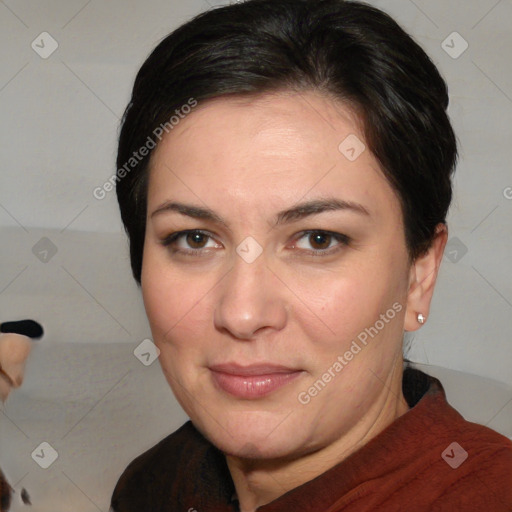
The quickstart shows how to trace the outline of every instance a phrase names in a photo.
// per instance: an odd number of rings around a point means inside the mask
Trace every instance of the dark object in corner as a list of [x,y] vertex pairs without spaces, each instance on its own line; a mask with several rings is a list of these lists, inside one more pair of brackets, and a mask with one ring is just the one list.
[[12,493],[13,489],[7,481],[3,473],[0,468],[0,512],[8,512],[11,504]]
[[18,321],[5,322],[0,325],[0,332],[5,333],[14,333],[26,336],[32,338],[40,338],[44,333],[42,326],[37,322],[33,320],[22,320]]
[[29,494],[28,493],[25,488],[22,488],[21,493],[21,498],[24,504],[28,505],[32,505]]

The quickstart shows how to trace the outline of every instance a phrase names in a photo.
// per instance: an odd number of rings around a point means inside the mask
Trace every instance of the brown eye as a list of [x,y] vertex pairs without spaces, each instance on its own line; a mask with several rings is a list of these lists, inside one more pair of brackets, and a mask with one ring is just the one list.
[[[309,230],[302,233],[295,243],[294,246],[309,255],[318,256],[327,256],[339,251],[350,243],[350,238],[344,234],[319,230]],[[303,247],[302,243],[298,243],[303,239],[306,239],[307,245],[310,247]]]
[[210,237],[199,232],[192,232],[187,234],[185,239],[187,244],[192,248],[196,248],[198,249],[203,248],[205,241]]
[[309,239],[311,246],[315,249],[323,250],[328,249],[332,238],[332,235],[324,233],[318,232],[320,233],[310,234]]
[[[168,247],[172,253],[179,253],[189,255],[201,255],[201,253],[208,252],[209,249],[216,248],[216,243],[212,236],[205,232],[198,230],[185,230],[170,234],[170,235],[160,242],[164,247]],[[214,244],[207,247],[208,243]]]

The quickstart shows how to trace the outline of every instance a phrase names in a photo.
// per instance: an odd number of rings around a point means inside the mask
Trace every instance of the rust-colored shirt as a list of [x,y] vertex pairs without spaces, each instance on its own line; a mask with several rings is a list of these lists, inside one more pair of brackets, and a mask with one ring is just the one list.
[[[270,503],[258,508],[258,512],[358,512],[373,511],[386,512],[467,511],[512,512],[512,441],[485,426],[469,422],[447,403],[443,387],[439,381],[418,370],[409,368],[404,371],[403,390],[410,409],[362,447],[338,464],[314,479],[288,492]],[[235,512],[239,510],[233,483],[223,454],[201,435],[189,421],[179,429],[133,461],[122,474],[113,493],[111,509],[115,512]]]

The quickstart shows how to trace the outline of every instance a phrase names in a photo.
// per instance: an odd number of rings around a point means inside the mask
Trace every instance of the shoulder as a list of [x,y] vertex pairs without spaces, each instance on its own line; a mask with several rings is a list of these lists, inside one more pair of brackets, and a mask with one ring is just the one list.
[[441,458],[446,465],[445,470],[449,475],[446,479],[446,484],[441,501],[452,503],[463,510],[479,510],[508,511],[512,510],[512,441],[506,437],[485,426],[463,420],[453,426],[451,439],[443,439],[446,446],[442,446]]
[[179,476],[183,474],[183,466],[182,462],[186,457],[189,461],[192,454],[198,450],[204,442],[204,438],[199,434],[190,421],[189,421],[180,428],[137,457],[129,464],[120,477],[113,492],[111,503],[111,512],[124,512],[146,510],[151,510],[151,504],[156,510],[164,498],[163,492],[169,493],[169,482],[176,482]]
[[423,410],[423,421],[424,433],[429,432],[428,438],[439,446],[443,446],[447,443],[447,449],[453,442],[453,448],[457,449],[458,444],[468,453],[467,460],[480,461],[482,457],[497,457],[504,462],[512,463],[512,440],[484,425],[468,421],[455,409],[448,402],[442,385],[438,379],[429,376],[430,384],[424,396],[426,406]]
[[437,379],[430,377],[430,384],[419,405],[421,412],[415,425],[415,432],[410,432],[418,444],[416,454],[422,453],[420,466],[414,479],[424,484],[428,482],[430,487],[436,490],[437,499],[433,503],[431,510],[479,510],[508,511],[512,510],[512,440],[486,426],[468,421],[446,401],[446,397],[441,384]]

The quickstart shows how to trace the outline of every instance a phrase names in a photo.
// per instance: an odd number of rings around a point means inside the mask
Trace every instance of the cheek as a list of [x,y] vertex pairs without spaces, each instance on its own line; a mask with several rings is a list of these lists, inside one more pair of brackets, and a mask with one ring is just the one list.
[[167,351],[169,347],[173,347],[177,350],[184,345],[189,346],[193,345],[190,341],[198,338],[198,334],[208,319],[208,313],[205,309],[208,303],[207,296],[213,285],[207,278],[195,279],[186,271],[173,268],[158,251],[151,248],[144,254],[144,260],[142,268],[141,286],[144,305],[155,343]]
[[141,280],[142,295],[147,316],[156,342],[162,342],[164,337],[178,322],[180,318],[180,313],[183,308],[183,304],[187,302],[187,288],[183,287],[178,279],[170,273],[170,266],[166,264],[154,249],[148,248],[144,253]]
[[[406,280],[391,261],[385,262],[369,261],[367,265],[352,266],[348,272],[329,276],[322,280],[304,284],[299,294],[305,298],[304,303],[308,305],[310,311],[304,309],[304,318],[315,318],[303,326],[310,340],[318,340],[317,348],[328,353],[343,351],[360,335],[364,338],[366,332],[377,324],[379,338],[388,337],[396,340],[400,335],[402,329],[403,311],[405,312]],[[382,325],[381,314],[385,317]],[[311,310],[316,314],[312,317]]]

